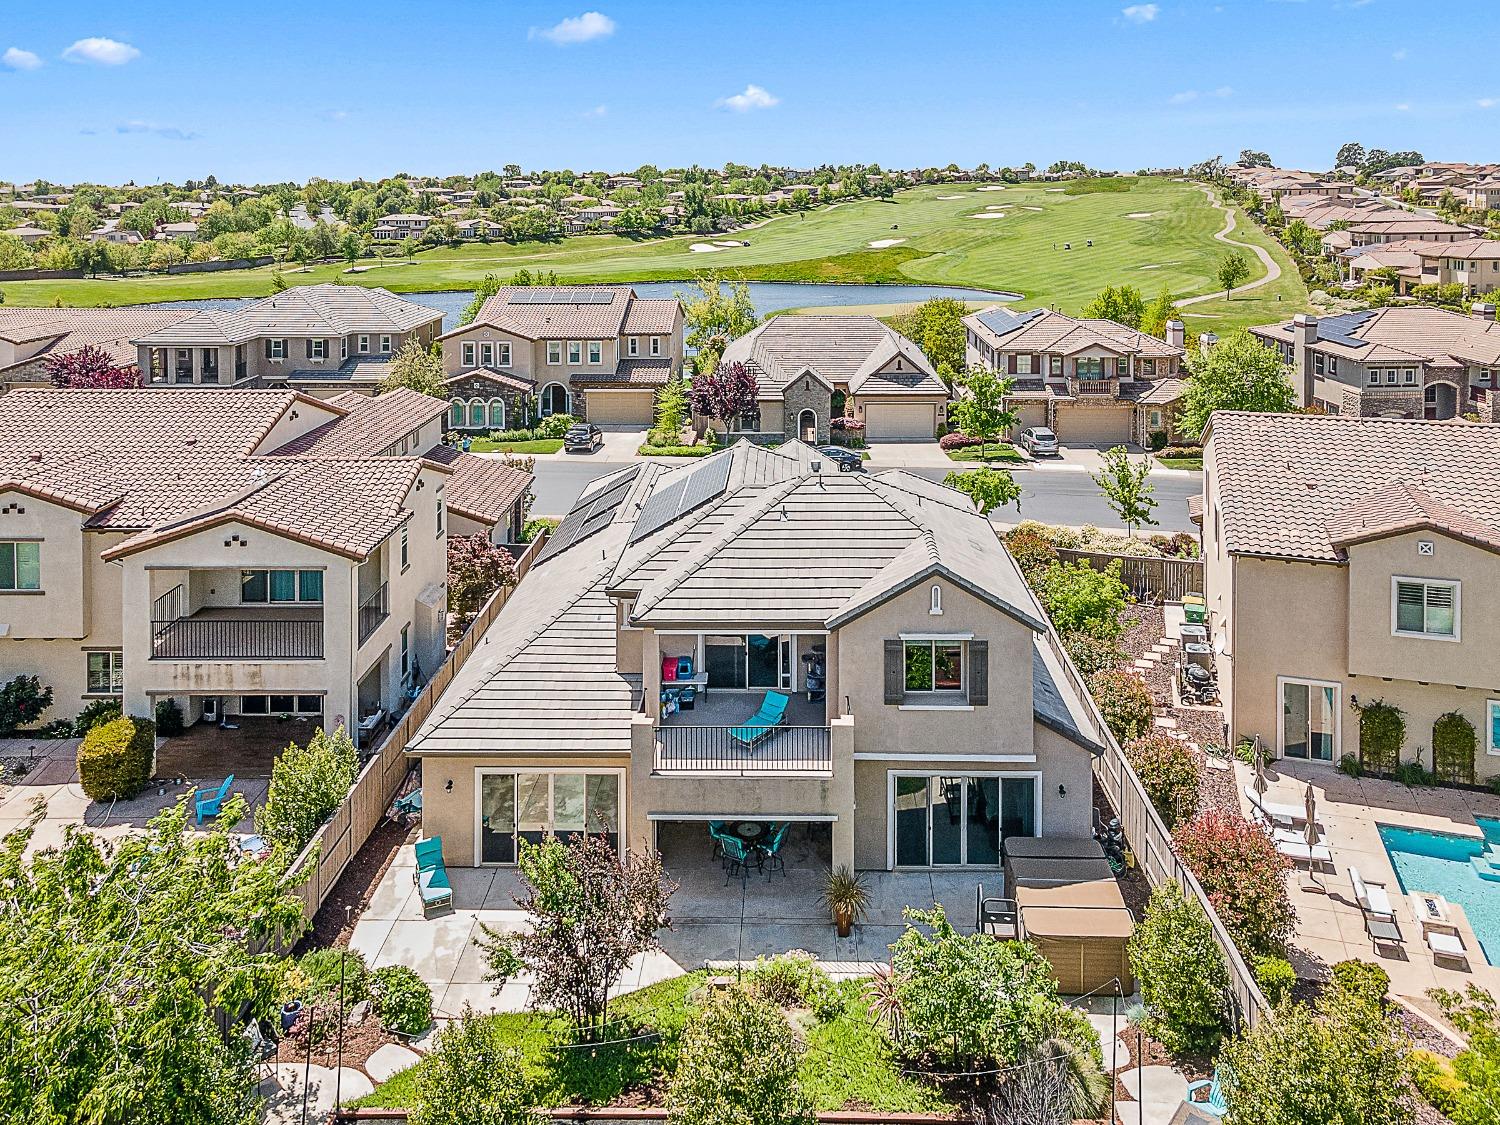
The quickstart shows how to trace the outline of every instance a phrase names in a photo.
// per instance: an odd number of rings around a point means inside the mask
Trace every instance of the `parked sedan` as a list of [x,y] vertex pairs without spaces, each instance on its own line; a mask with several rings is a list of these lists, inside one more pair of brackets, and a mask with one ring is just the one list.
[[819,452],[826,457],[837,466],[840,472],[857,472],[864,471],[863,457],[857,452],[842,447],[831,446],[819,448]]
[[603,446],[603,433],[597,425],[581,423],[569,428],[564,434],[563,445],[565,452],[589,452]]
[[1049,456],[1060,456],[1058,441],[1054,432],[1049,427],[1029,427],[1022,432],[1019,443],[1025,449],[1034,457]]

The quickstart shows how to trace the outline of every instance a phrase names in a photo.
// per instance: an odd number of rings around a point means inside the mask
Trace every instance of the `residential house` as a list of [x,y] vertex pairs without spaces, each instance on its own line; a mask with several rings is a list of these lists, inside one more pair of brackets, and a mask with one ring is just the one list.
[[198,231],[198,223],[186,221],[160,224],[156,232],[155,239],[165,241],[197,241]]
[[117,245],[140,245],[146,240],[142,233],[134,229],[119,227],[116,220],[106,220],[101,226],[90,231],[85,240],[92,242],[104,242]]
[[1466,185],[1460,193],[1467,207],[1486,211],[1500,209],[1500,178],[1493,177],[1474,181]]
[[612,225],[624,208],[608,201],[594,201],[589,204],[578,208],[563,218],[563,228],[566,233],[583,233],[592,228]]
[[389,214],[379,218],[370,231],[370,237],[375,240],[386,241],[397,241],[409,238],[420,238],[434,220],[431,216],[419,214]]
[[1435,242],[1467,241],[1476,237],[1483,232],[1475,228],[1412,215],[1399,218],[1382,217],[1361,219],[1350,223],[1341,231],[1331,231],[1321,240],[1329,253],[1348,247],[1356,247],[1408,240]]
[[498,239],[503,236],[504,230],[502,225],[493,221],[483,218],[459,219],[454,225],[458,237],[463,240]]
[[410,391],[325,403],[291,391],[196,388],[176,390],[14,390],[0,397],[0,679],[35,673],[55,694],[46,719],[73,716],[94,699],[120,697],[128,714],[151,715],[160,700],[175,699],[188,720],[253,725],[284,714],[346,727],[365,746],[443,658],[446,626],[446,537],[454,531],[450,508],[484,509],[491,523],[512,521],[511,504],[488,506],[503,484],[528,486],[528,475],[486,459],[426,456],[439,443],[445,403]]
[[1331,414],[1444,420],[1470,412],[1486,414],[1500,375],[1500,330],[1492,303],[1477,302],[1470,317],[1430,306],[1385,307],[1323,317],[1300,313],[1289,321],[1249,329],[1254,336],[1278,348],[1288,367],[1299,407],[1313,405]]
[[1397,275],[1393,287],[1398,295],[1409,295],[1416,285],[1451,284],[1461,286],[1464,296],[1479,296],[1500,288],[1500,240],[1477,238],[1448,242],[1406,240],[1349,249],[1341,255],[1341,270],[1348,286],[1357,287],[1366,283],[1371,272],[1377,270],[1395,270]]
[[656,391],[681,373],[683,361],[683,313],[676,299],[641,299],[627,286],[572,287],[504,287],[484,302],[474,320],[442,335],[443,363],[451,398],[450,429],[480,431],[516,428],[531,420],[533,396],[540,415],[571,414],[602,425],[648,426],[653,422]]
[[1183,323],[1169,320],[1165,341],[1107,319],[1078,318],[1046,309],[1020,311],[997,306],[966,316],[966,365],[977,365],[1016,380],[1006,404],[1018,414],[1017,430],[1035,426],[1049,426],[1064,444],[1110,446],[1123,443],[1147,444],[1152,433],[1174,433],[1176,407],[1186,386],[1180,370],[1185,353]]
[[28,225],[21,225],[6,230],[4,233],[21,240],[24,244],[31,246],[50,236],[52,232],[46,229]]
[[322,284],[294,287],[234,310],[203,310],[173,324],[136,337],[138,363],[151,384],[174,386],[211,384],[253,387],[292,387],[320,397],[356,390],[372,394],[389,371],[392,358],[408,340],[428,347],[440,331],[442,315],[440,311],[402,299],[384,289],[350,285]]
[[[1092,760],[1108,735],[1049,623],[991,524],[960,494],[904,472],[842,474],[806,444],[791,439],[774,452],[743,441],[690,466],[635,465],[592,483],[583,494],[407,749],[423,761],[423,834],[442,837],[449,865],[514,865],[520,840],[594,831],[627,848],[657,845],[659,829],[686,829],[694,850],[683,862],[708,861],[707,821],[795,822],[831,864],[864,869],[998,866],[1005,838],[1042,835],[1088,839],[1092,826]],[[784,698],[784,722],[769,728],[745,726],[771,691]]]
[[104,351],[117,366],[135,365],[138,353],[132,340],[142,334],[178,324],[192,316],[191,310],[142,307],[104,308],[61,308],[4,306],[0,306],[0,390],[22,385],[49,385],[50,379],[45,362],[51,357],[68,355],[88,346]]
[[795,315],[779,314],[729,344],[722,356],[723,364],[742,363],[758,384],[758,409],[744,418],[728,420],[730,433],[752,435],[761,442],[796,437],[815,444],[829,441],[831,420],[846,417],[862,422],[868,440],[931,441],[945,415],[949,392],[918,345],[870,315]]
[[1500,426],[1441,424],[1416,420],[1217,412],[1205,432],[1204,487],[1201,517],[1207,608],[1230,738],[1258,738],[1273,755],[1337,765],[1344,756],[1359,757],[1359,707],[1382,701],[1404,712],[1406,735],[1401,757],[1432,769],[1433,723],[1444,713],[1459,712],[1479,735],[1475,776],[1480,780],[1500,773],[1500,605],[1490,594],[1500,573]]

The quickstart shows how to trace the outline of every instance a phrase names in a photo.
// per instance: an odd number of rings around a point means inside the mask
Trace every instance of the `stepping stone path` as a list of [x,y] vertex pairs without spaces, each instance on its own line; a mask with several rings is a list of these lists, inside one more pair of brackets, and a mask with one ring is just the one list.
[[375,1082],[384,1082],[395,1074],[412,1066],[420,1061],[421,1057],[417,1052],[399,1044],[389,1043],[381,1046],[366,1061],[364,1069]]
[[1114,1034],[1124,1029],[1125,1025],[1123,1015],[1117,1020],[1113,1020],[1109,1014],[1087,1013],[1087,1018],[1098,1034],[1104,1050],[1104,1067],[1107,1073],[1130,1065],[1130,1054],[1125,1042]]
[[263,1083],[261,1091],[267,1099],[264,1119],[267,1125],[295,1125],[303,1120],[304,1097],[306,1102],[308,1120],[320,1120],[334,1108],[334,1069],[315,1065],[306,1068],[303,1063],[276,1063],[273,1069],[274,1078]]
[[1156,716],[1153,721],[1155,726],[1169,732],[1176,728],[1178,722],[1175,718],[1168,715]]
[[345,1102],[364,1097],[373,1092],[374,1084],[364,1072],[350,1067],[342,1067],[336,1072],[338,1097]]
[[1120,1083],[1137,1101],[1114,1103],[1118,1121],[1131,1125],[1141,1121],[1154,1125],[1167,1125],[1185,1101],[1188,1085],[1186,1077],[1169,1066],[1149,1065],[1145,1067],[1121,1071],[1118,1076]]

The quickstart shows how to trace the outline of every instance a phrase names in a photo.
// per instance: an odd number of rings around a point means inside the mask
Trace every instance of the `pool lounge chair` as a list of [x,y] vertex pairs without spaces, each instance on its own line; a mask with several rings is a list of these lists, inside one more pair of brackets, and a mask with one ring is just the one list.
[[1286,805],[1265,801],[1256,791],[1253,786],[1248,785],[1244,787],[1245,795],[1253,810],[1274,826],[1304,824],[1306,820],[1305,810],[1302,806]]
[[1379,882],[1364,880],[1356,868],[1351,866],[1348,871],[1352,889],[1357,903],[1362,912],[1368,915],[1394,920],[1394,911],[1386,889],[1386,885]]
[[1275,847],[1278,853],[1296,862],[1304,862],[1310,864],[1333,864],[1332,852],[1324,842],[1311,846],[1295,834],[1288,836],[1276,836]]
[[1440,959],[1460,962],[1465,971],[1470,971],[1470,964],[1466,948],[1456,928],[1449,924],[1429,923],[1424,925],[1424,940],[1435,963]]
[[772,733],[776,728],[784,723],[789,697],[782,693],[768,690],[758,710],[744,724],[731,728],[729,734],[733,740],[746,746],[752,746]]
[[447,875],[442,852],[442,841],[440,835],[424,840],[419,840],[415,846],[417,865],[414,871],[414,879],[420,891],[425,916],[430,908],[444,905],[451,906],[453,895],[452,887]]

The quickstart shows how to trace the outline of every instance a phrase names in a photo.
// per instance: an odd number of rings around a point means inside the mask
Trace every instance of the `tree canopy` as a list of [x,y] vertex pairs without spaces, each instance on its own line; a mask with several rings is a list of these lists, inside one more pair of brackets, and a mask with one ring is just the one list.
[[964,472],[950,471],[943,481],[944,485],[962,492],[969,497],[981,515],[987,516],[996,508],[1015,502],[1019,513],[1022,491],[1008,471],[985,466]]
[[1101,489],[1110,508],[1117,513],[1130,535],[1143,524],[1155,525],[1159,522],[1150,514],[1158,504],[1153,495],[1155,487],[1149,482],[1150,458],[1144,455],[1137,463],[1132,463],[1125,446],[1116,446],[1104,452],[1100,471],[1089,475]]
[[695,370],[700,374],[711,371],[719,365],[719,360],[729,343],[752,330],[758,322],[746,283],[740,280],[725,282],[718,274],[708,273],[696,279],[700,294],[683,300],[684,320],[688,328],[686,343],[695,350]]
[[53,386],[92,389],[132,389],[142,386],[141,372],[134,363],[118,364],[109,353],[93,345],[85,345],[79,350],[59,355],[48,355],[44,365]]
[[1006,397],[1012,389],[1014,381],[982,368],[973,368],[954,380],[962,393],[949,407],[949,417],[963,434],[980,439],[981,458],[988,443],[998,440],[1003,433],[1017,422],[1017,415],[1006,407]]
[[391,362],[389,374],[380,382],[379,391],[383,393],[404,387],[435,397],[446,397],[441,353],[423,346],[416,338],[410,338],[396,353]]
[[1216,277],[1220,286],[1225,290],[1226,294],[1246,281],[1250,275],[1251,269],[1248,259],[1240,251],[1230,251],[1221,261],[1217,269]]
[[1097,294],[1083,312],[1083,317],[1112,320],[1131,328],[1140,329],[1146,313],[1146,305],[1140,290],[1131,285],[1108,286]]
[[759,392],[757,380],[742,363],[719,364],[708,371],[700,371],[689,385],[689,398],[693,412],[728,425],[730,420],[756,410]]
[[1196,361],[1183,396],[1179,426],[1185,434],[1200,436],[1212,413],[1217,410],[1289,412],[1295,408],[1296,398],[1284,363],[1277,349],[1258,340],[1244,329],[1226,335],[1203,358]]

